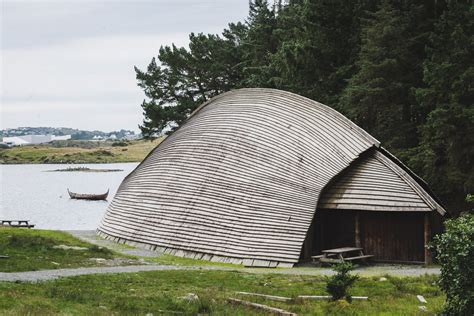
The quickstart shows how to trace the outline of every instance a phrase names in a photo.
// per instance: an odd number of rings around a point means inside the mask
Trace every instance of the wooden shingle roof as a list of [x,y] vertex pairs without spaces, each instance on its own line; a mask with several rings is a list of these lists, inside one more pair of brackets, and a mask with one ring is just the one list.
[[292,93],[269,89],[240,89],[217,96],[196,110],[186,123],[165,140],[124,180],[109,207],[98,230],[102,235],[120,242],[136,242],[177,255],[257,266],[291,266],[298,261],[304,240],[315,213],[320,193],[329,181],[350,165],[364,152],[379,145],[378,141],[338,112],[322,104]]
[[325,189],[319,201],[318,208],[328,209],[349,210],[380,211],[437,211],[442,215],[446,214],[444,208],[437,203],[408,173],[388,157],[378,150],[373,150],[367,156],[359,159],[350,167],[339,176],[336,180]]

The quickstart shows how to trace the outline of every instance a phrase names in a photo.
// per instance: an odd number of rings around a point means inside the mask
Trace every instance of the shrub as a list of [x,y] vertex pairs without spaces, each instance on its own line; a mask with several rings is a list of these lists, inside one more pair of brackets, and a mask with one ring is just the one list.
[[111,147],[112,146],[113,147],[123,147],[128,146],[128,143],[124,141],[119,141],[112,143]]
[[326,288],[328,293],[332,296],[332,300],[339,300],[345,298],[349,302],[351,302],[351,297],[348,292],[348,290],[358,278],[358,276],[349,274],[349,272],[353,270],[353,265],[350,263],[344,262],[346,263],[341,263],[334,266],[333,269],[337,272],[334,276],[330,277],[327,283]]
[[109,249],[104,247],[96,246],[98,245],[93,245],[88,247],[88,250],[92,252],[99,253],[105,255],[110,256],[114,253]]
[[446,231],[442,234],[435,237],[432,246],[436,251],[437,255],[436,257],[441,265],[441,274],[439,284],[446,294],[447,298],[444,309],[445,315],[470,315],[474,310],[474,214],[465,214],[456,219],[450,219],[445,222]]
[[106,156],[113,156],[113,153],[107,150],[97,150],[90,153],[91,155]]

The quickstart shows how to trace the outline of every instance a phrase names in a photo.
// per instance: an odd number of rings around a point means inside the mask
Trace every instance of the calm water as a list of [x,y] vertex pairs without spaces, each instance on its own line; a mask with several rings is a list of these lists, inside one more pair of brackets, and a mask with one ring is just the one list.
[[[21,219],[30,220],[37,228],[46,229],[75,230],[91,230],[97,227],[107,207],[124,177],[130,173],[137,165],[137,163],[122,163],[118,164],[84,164],[79,166],[100,169],[124,169],[120,172],[95,173],[83,172],[45,172],[46,170],[63,169],[69,166],[52,164],[44,165],[0,165],[0,219]],[[74,192],[85,193],[103,193],[110,189],[108,201],[95,201],[71,200],[68,195],[67,188]]]

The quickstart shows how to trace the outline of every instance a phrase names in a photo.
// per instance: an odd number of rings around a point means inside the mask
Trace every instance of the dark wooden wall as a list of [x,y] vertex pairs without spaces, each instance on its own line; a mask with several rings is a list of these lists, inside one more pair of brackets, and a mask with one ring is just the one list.
[[[362,246],[366,254],[375,254],[374,261],[389,262],[409,262],[420,263],[425,261],[425,216],[428,215],[431,223],[435,220],[432,216],[437,215],[424,212],[387,212],[365,211],[333,210],[318,210],[313,224],[310,230],[302,252],[302,260],[309,259],[311,255],[320,254],[321,250],[347,246]],[[359,224],[358,241],[356,237],[356,217],[358,217]],[[440,229],[432,227],[429,238]]]

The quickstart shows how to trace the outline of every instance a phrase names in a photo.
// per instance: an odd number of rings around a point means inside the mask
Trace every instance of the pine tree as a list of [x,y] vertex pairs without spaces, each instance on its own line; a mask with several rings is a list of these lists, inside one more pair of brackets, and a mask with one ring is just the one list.
[[421,144],[417,149],[418,154],[411,159],[411,164],[448,200],[455,204],[463,199],[466,194],[474,191],[474,43],[474,6],[468,2],[454,1],[448,5],[448,10],[444,12],[431,35],[428,50],[428,58],[424,64],[424,79],[426,87],[417,89],[417,97],[422,108],[426,111],[431,111],[426,122],[421,128],[422,137]]
[[364,11],[373,7],[372,1],[357,2],[338,0],[331,1],[319,0],[312,1],[291,1],[287,8],[279,15],[277,35],[280,39],[280,48],[272,58],[271,63],[275,75],[272,79],[274,85],[278,88],[295,92],[327,104],[335,104],[342,90],[346,84],[345,77],[350,76],[359,48],[360,18]]
[[418,60],[412,53],[410,49],[410,43],[409,20],[405,12],[393,7],[388,1],[384,1],[379,8],[364,24],[362,31],[362,45],[357,63],[358,71],[351,79],[341,98],[341,109],[359,125],[380,140],[384,146],[396,152],[416,145],[415,129],[416,127],[412,121],[412,88],[416,83],[415,65]]
[[241,38],[246,32],[245,26],[239,23],[229,25],[229,29],[225,30],[222,37],[216,35],[190,34],[189,50],[183,47],[179,48],[174,45],[160,48],[158,58],[160,65],[154,57],[145,72],[135,67],[138,84],[144,91],[147,99],[143,101],[142,106],[145,118],[140,128],[144,137],[153,137],[165,131],[171,131],[180,126],[195,109],[200,104],[214,96],[238,86],[242,79],[242,62]]
[[254,0],[249,2],[249,16],[247,19],[246,24],[248,31],[242,43],[242,49],[244,53],[243,58],[243,62],[244,66],[243,71],[244,80],[242,84],[247,87],[270,87],[269,80],[270,76],[269,60],[272,54],[277,51],[278,43],[274,33],[276,28],[276,7],[271,8],[267,0]]

